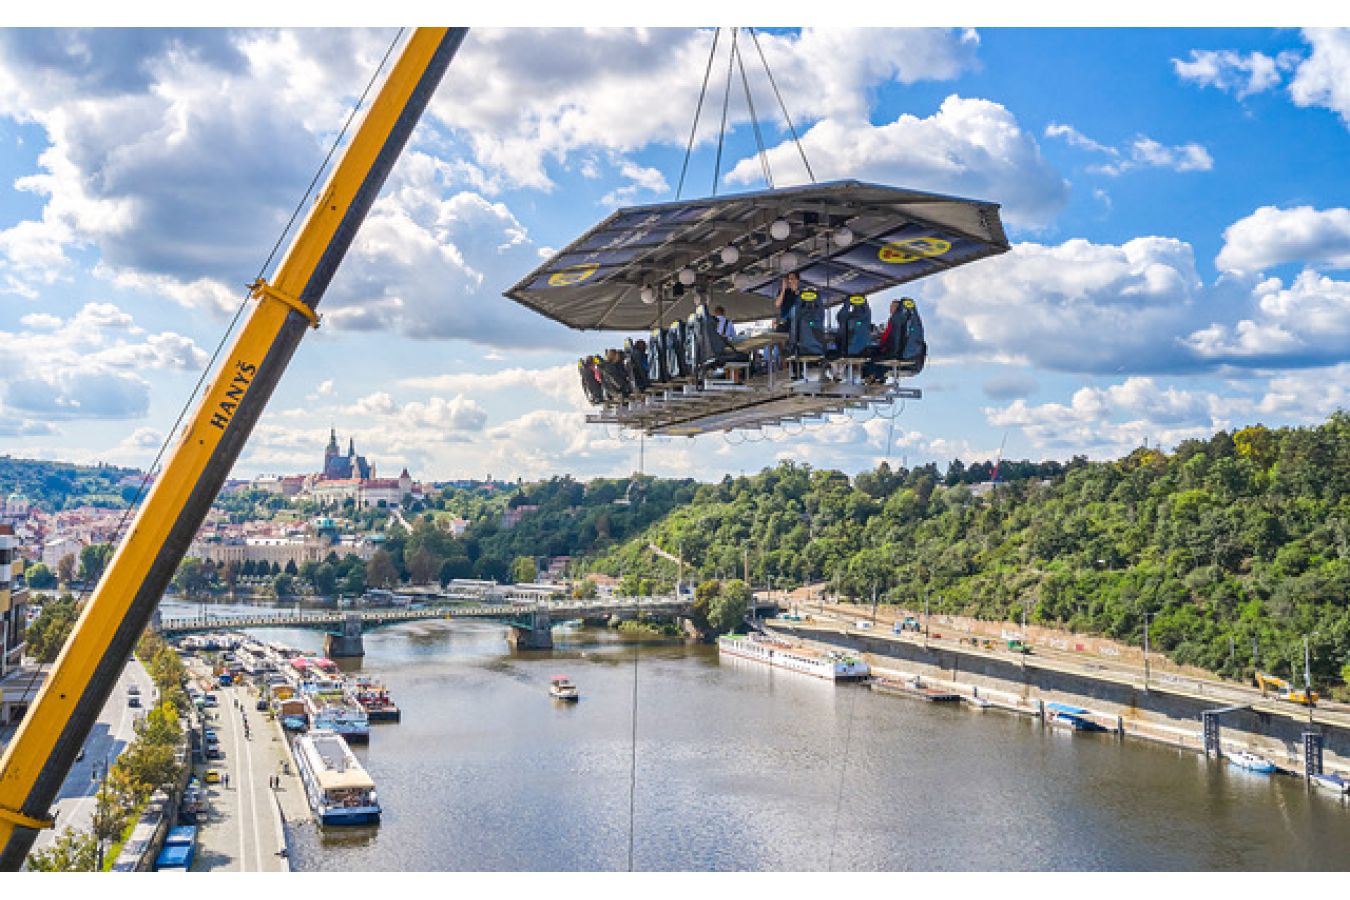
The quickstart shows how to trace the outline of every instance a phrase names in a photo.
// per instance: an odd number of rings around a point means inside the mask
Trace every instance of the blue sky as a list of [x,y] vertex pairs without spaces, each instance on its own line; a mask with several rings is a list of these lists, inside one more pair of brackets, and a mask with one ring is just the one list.
[[[795,436],[733,446],[719,436],[647,442],[647,471],[711,478],[790,458],[855,472],[878,463],[990,459],[1006,433],[1009,457],[1118,456],[1146,440],[1166,446],[1225,427],[1314,423],[1350,403],[1350,186],[1350,32],[1324,29],[768,29],[761,39],[818,178],[852,178],[1001,202],[1013,251],[911,286],[929,327],[930,365],[917,383],[926,393],[893,423],[837,421]],[[501,291],[618,206],[672,200],[711,30],[473,30],[324,302],[325,326],[305,340],[235,474],[313,471],[331,425],[391,475],[404,465],[423,478],[628,474],[637,464],[637,444],[587,424],[573,365],[579,353],[611,344],[610,336],[570,332],[501,298]],[[0,31],[0,343],[0,453],[146,466],[281,227],[394,30]],[[746,58],[779,186],[805,178],[753,56]],[[761,189],[746,112],[736,101],[718,192]],[[711,191],[716,116],[704,116],[685,196]]]

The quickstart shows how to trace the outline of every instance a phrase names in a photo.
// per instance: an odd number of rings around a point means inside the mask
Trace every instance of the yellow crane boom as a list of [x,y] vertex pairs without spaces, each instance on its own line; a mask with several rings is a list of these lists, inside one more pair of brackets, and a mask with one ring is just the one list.
[[181,435],[50,672],[49,677],[0,762],[0,871],[18,871],[41,828],[50,827],[49,808],[170,580],[304,334],[318,320],[315,309],[468,29],[424,28],[413,32],[270,282],[258,281],[252,293],[258,301]]

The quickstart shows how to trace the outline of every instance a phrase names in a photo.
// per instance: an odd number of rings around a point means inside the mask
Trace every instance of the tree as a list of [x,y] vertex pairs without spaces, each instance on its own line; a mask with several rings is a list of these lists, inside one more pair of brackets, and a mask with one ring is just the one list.
[[366,565],[365,578],[367,584],[374,588],[385,589],[393,585],[398,580],[398,572],[389,553],[385,549],[381,548],[376,550]]
[[205,592],[214,576],[214,572],[202,559],[195,557],[186,557],[179,566],[172,583],[187,597],[197,596]]
[[747,584],[739,579],[732,579],[723,584],[719,593],[709,604],[708,613],[708,622],[713,629],[721,633],[729,632],[742,622],[750,606],[751,600],[751,593]]
[[138,793],[144,796],[170,784],[177,778],[179,770],[175,755],[175,748],[174,744],[155,743],[139,740],[132,743],[122,754],[117,763],[125,769],[129,779],[138,785]]
[[55,588],[57,584],[57,577],[43,562],[36,562],[24,570],[24,575],[27,585],[33,589]]
[[334,565],[324,561],[314,569],[311,581],[317,593],[322,596],[331,596],[336,593],[338,584],[337,571]]
[[71,633],[76,619],[76,608],[74,598],[66,592],[57,599],[48,601],[43,606],[42,611],[28,628],[26,634],[27,652],[41,663],[53,662]]
[[125,826],[126,814],[118,797],[108,786],[106,779],[95,795],[95,805],[91,821],[91,832],[96,842],[97,854],[96,866],[99,871],[104,870],[104,847],[117,840]]
[[283,570],[285,574],[293,576],[299,576],[299,570],[295,563],[294,559],[289,559]]
[[536,581],[538,576],[537,562],[535,558],[530,556],[517,556],[511,565],[511,578],[514,583],[532,583]]
[[283,572],[272,577],[272,587],[277,597],[292,596],[295,592],[295,588],[296,576],[292,574]]
[[79,572],[81,580],[91,584],[100,578],[113,551],[113,545],[105,543],[85,545],[80,552]]
[[340,585],[340,592],[346,595],[358,596],[364,593],[366,588],[366,569],[362,566],[358,565],[351,568],[341,580]]
[[235,591],[238,581],[242,573],[242,567],[238,561],[234,560],[230,560],[224,566],[221,572],[221,577],[231,594]]
[[30,871],[77,872],[90,872],[97,871],[97,844],[93,833],[79,831],[67,826],[61,833],[51,847],[31,853],[26,863]]
[[598,594],[598,590],[595,582],[589,579],[584,579],[575,583],[572,588],[571,595],[573,599],[580,600],[594,599]]
[[57,573],[60,584],[65,585],[70,583],[74,578],[76,563],[76,557],[72,554],[67,554],[58,559],[57,569]]
[[412,555],[408,562],[408,567],[412,582],[416,584],[425,584],[429,583],[440,567],[440,558],[432,554],[426,546],[420,546]]

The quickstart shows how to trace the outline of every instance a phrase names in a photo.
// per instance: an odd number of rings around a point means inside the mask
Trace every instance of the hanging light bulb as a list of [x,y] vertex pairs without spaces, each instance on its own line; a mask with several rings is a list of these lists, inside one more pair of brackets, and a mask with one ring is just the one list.
[[692,269],[686,267],[681,269],[678,274],[678,279],[681,284],[687,286],[691,286],[695,283],[696,275]]
[[733,265],[739,261],[740,257],[740,251],[734,246],[729,245],[721,249],[720,257],[723,264],[728,265]]
[[640,291],[640,298],[643,303],[649,305],[654,304],[656,300],[656,292],[651,286],[643,286]]
[[790,271],[796,268],[799,262],[798,254],[789,251],[781,254],[779,261],[781,270],[785,272]]
[[787,239],[791,231],[789,223],[785,220],[779,218],[770,225],[770,235],[774,240],[781,241]]
[[847,247],[853,242],[854,238],[853,232],[848,227],[844,226],[837,229],[833,232],[833,240],[836,245],[840,247]]

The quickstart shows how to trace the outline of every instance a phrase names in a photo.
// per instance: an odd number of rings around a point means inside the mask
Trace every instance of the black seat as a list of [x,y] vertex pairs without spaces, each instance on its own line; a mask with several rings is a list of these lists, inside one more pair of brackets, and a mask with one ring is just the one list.
[[666,366],[669,381],[673,381],[690,377],[691,372],[685,354],[685,324],[682,320],[671,323],[666,333],[665,350]]
[[699,310],[699,325],[705,365],[716,367],[732,363],[750,362],[750,355],[737,349],[733,342],[717,331],[717,318],[709,313],[706,305],[700,305]]
[[706,356],[701,313],[705,308],[701,306],[696,311],[690,314],[685,325],[684,333],[684,355],[690,373],[696,377],[700,374],[706,361]]
[[599,361],[598,357],[582,357],[577,364],[584,392],[589,402],[596,406],[604,403],[604,396],[600,380],[600,376],[596,366]]
[[902,363],[901,370],[911,374],[917,374],[922,370],[926,361],[927,350],[923,325],[914,299],[906,297],[901,300],[900,308],[893,319],[892,330],[893,343],[897,343],[893,358]]
[[599,359],[598,366],[601,383],[606,401],[617,402],[631,395],[632,391],[625,368],[621,362],[608,359]]
[[807,357],[824,357],[827,351],[827,342],[825,326],[825,312],[817,291],[808,288],[801,291],[791,319],[790,346],[790,353],[798,358]]
[[662,384],[670,382],[670,377],[665,352],[665,344],[666,332],[658,325],[652,328],[648,339],[647,356],[648,361],[647,370],[648,379],[651,384]]
[[838,329],[837,338],[838,356],[850,358],[859,358],[864,356],[872,339],[871,332],[871,310],[865,296],[853,295],[841,306],[837,318]]
[[646,370],[646,360],[635,351],[632,338],[626,338],[623,353],[628,378],[635,392],[642,393],[648,389],[649,381]]

